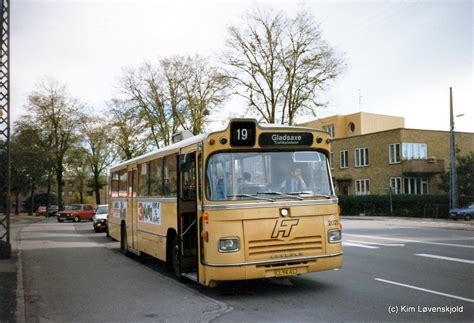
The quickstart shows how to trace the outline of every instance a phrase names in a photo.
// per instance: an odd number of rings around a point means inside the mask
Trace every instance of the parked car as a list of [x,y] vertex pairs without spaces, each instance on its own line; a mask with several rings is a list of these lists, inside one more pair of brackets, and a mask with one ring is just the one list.
[[47,214],[47,210],[46,206],[39,206],[37,210],[35,215],[38,216],[42,216]]
[[456,220],[459,219],[463,219],[469,222],[474,215],[474,202],[472,202],[466,207],[462,208],[458,208],[452,209],[449,211],[450,215],[451,218]]
[[107,227],[108,205],[104,204],[106,205],[98,205],[95,212],[94,216],[92,217],[94,232],[104,231],[108,228]]
[[58,213],[59,209],[57,205],[50,205],[48,209],[48,211],[46,215],[48,217],[53,216],[57,216],[57,211]]
[[62,222],[65,220],[70,220],[75,222],[79,222],[84,219],[91,220],[94,214],[94,209],[92,205],[88,204],[72,204],[66,206],[64,210],[57,213],[57,221]]

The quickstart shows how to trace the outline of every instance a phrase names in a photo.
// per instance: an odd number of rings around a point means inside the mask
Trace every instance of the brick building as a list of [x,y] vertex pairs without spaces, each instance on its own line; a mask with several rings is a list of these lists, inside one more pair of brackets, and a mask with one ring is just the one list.
[[[321,128],[331,133],[335,139],[332,144],[331,165],[334,182],[337,194],[342,195],[387,194],[389,186],[397,194],[446,194],[438,188],[441,181],[441,174],[447,171],[449,166],[449,131],[442,131],[411,129],[404,128],[404,118],[365,113],[362,112],[346,116],[334,116],[305,123],[301,126]],[[456,143],[458,155],[465,155],[474,150],[474,133],[456,132]]]

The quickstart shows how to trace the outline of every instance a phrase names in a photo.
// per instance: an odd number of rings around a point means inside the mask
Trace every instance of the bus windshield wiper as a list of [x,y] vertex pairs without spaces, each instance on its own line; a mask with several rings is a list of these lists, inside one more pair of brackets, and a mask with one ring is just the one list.
[[234,194],[232,195],[227,195],[227,197],[247,197],[252,199],[265,200],[273,202],[275,202],[275,200],[270,198],[259,197],[259,196],[248,194]]
[[332,197],[331,196],[323,194],[319,194],[305,191],[302,191],[298,192],[288,192],[284,194],[292,195],[309,194],[311,194],[311,197],[323,197],[328,199]]
[[304,198],[297,196],[295,196],[288,194],[280,192],[272,191],[268,191],[264,192],[257,192],[257,194],[261,194],[276,195],[282,196],[286,197],[295,198],[299,200],[304,200]]

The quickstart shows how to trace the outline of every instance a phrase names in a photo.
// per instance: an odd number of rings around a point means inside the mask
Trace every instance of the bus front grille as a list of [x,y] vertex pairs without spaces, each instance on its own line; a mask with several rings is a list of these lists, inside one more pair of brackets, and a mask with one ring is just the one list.
[[320,253],[323,249],[322,239],[320,235],[318,236],[302,237],[298,237],[288,241],[276,239],[258,240],[252,240],[248,241],[249,257],[257,258],[281,256],[282,257],[289,258],[311,254],[316,253],[314,252]]

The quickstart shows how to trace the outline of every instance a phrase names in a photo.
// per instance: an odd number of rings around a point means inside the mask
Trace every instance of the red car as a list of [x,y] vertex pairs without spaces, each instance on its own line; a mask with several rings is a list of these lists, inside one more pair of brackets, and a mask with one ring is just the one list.
[[88,204],[72,204],[66,206],[64,210],[57,213],[57,221],[62,222],[65,220],[70,220],[75,222],[79,222],[84,219],[91,220],[95,212],[93,206]]
[[36,212],[36,216],[39,216],[46,215],[47,211],[47,210],[46,206],[39,206]]

